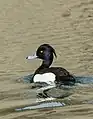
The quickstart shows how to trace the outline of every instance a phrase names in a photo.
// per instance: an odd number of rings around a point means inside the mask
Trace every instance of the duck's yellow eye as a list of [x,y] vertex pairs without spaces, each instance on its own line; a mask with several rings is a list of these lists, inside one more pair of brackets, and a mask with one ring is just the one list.
[[42,49],[40,52],[41,53],[43,53]]

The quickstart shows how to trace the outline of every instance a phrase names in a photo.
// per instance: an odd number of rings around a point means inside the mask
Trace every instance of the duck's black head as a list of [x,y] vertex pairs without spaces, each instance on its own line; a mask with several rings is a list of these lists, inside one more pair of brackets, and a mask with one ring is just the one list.
[[49,60],[53,60],[53,54],[56,56],[55,50],[52,48],[54,47],[52,47],[48,44],[44,44],[42,45],[37,49],[36,54],[38,57],[39,58],[43,60],[47,60],[45,61]]
[[[57,57],[54,48],[48,44],[44,44],[40,46],[39,47],[36,52],[35,55],[26,57],[26,59],[34,59],[34,58],[39,58],[39,59],[42,59],[43,61],[42,65],[49,67],[51,64],[53,60],[53,56],[55,55],[55,57]],[[53,54],[55,54],[53,55]]]

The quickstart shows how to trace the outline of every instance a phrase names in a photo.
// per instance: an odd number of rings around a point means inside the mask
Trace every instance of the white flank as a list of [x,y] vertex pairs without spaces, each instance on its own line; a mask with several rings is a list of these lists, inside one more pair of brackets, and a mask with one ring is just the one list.
[[34,77],[34,82],[44,82],[50,85],[54,85],[55,78],[55,74],[51,73],[46,73],[42,74],[36,74]]

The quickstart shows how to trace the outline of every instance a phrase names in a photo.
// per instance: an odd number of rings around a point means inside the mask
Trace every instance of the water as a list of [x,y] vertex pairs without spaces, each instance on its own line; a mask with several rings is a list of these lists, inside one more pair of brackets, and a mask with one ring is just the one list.
[[47,108],[60,107],[65,106],[65,104],[60,102],[54,102],[50,101],[52,102],[45,102],[38,104],[36,104],[34,105],[21,108],[18,108],[14,110],[16,111],[20,111],[31,110],[38,109]]
[[[16,112],[15,109],[24,107],[31,106],[36,103],[36,88],[32,86],[33,85],[29,83],[20,82],[16,81],[17,77],[20,77],[25,75],[30,74],[36,70],[40,66],[40,61],[35,60],[33,61],[28,61],[24,58],[29,54],[33,54],[38,46],[44,43],[48,43],[52,45],[55,49],[57,54],[57,59],[54,59],[53,66],[60,66],[65,68],[73,74],[86,77],[89,76],[93,76],[93,0],[1,0],[0,3],[0,62],[0,119],[62,119],[93,119],[93,85],[90,80],[86,83],[77,82],[75,86],[71,87],[62,87],[62,98],[57,101],[65,104],[65,106],[54,108],[44,109],[38,109]],[[60,89],[56,91],[51,90],[53,96],[59,95]],[[84,77],[84,81],[86,82]],[[49,94],[50,96],[50,91]]]

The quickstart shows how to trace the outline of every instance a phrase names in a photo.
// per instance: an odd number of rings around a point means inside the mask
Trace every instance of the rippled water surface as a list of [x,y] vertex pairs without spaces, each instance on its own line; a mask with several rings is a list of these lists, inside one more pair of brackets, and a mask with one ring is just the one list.
[[[63,98],[60,100],[55,100],[58,102],[64,103],[65,105],[61,107],[55,108],[47,108],[34,110],[30,110],[17,112],[15,109],[20,108],[31,105],[36,103],[36,89],[32,88],[32,84],[23,81],[21,77],[23,77],[34,72],[36,68],[38,68],[41,62],[40,60],[28,61],[24,58],[27,56],[34,53],[39,45],[44,43],[48,43],[52,45],[56,49],[57,57],[54,61],[53,66],[61,66],[65,68],[70,72],[76,76],[86,77],[93,77],[93,1],[91,0],[50,0],[46,0],[48,1],[42,0],[14,0],[16,1],[10,0],[4,0],[0,2],[0,118],[3,119],[44,119],[42,118],[49,119],[62,119],[60,118],[69,119],[76,119],[80,118],[91,119],[93,118],[93,85],[89,78],[86,84],[82,84],[77,82],[76,85],[68,90],[63,89],[59,90],[50,91],[57,93],[61,91]],[[50,105],[52,104],[47,103]]]

